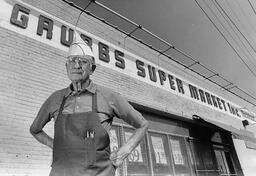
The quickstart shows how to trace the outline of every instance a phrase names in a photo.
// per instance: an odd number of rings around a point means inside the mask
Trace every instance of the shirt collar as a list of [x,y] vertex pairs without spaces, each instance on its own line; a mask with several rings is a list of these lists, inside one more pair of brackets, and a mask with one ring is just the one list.
[[[97,88],[96,84],[94,84],[90,79],[90,81],[89,85],[85,88],[82,88],[82,91],[80,93],[87,91],[88,91],[93,94],[95,94]],[[72,86],[72,82],[67,88],[67,90],[65,96],[68,97],[69,95],[76,94],[73,90]]]

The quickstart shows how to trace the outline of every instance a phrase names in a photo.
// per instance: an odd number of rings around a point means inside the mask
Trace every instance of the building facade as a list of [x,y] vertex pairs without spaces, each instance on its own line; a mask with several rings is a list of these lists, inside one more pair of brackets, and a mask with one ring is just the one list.
[[[129,156],[123,165],[117,170],[116,175],[166,175],[185,176],[246,175],[246,163],[241,155],[250,150],[256,158],[254,134],[244,128],[242,121],[256,122],[255,116],[251,113],[241,109],[249,104],[242,100],[222,90],[218,87],[156,52],[119,32],[113,28],[88,15],[83,14],[78,23],[77,30],[85,41],[91,46],[96,57],[97,68],[91,79],[96,83],[109,88],[127,98],[130,102],[150,123],[150,128],[144,139],[139,145]],[[29,133],[29,127],[43,102],[53,91],[69,86],[69,81],[66,75],[65,62],[69,45],[72,43],[75,24],[80,12],[61,0],[46,0],[42,1],[30,0],[1,0],[0,21],[0,47],[1,59],[0,79],[2,84],[0,88],[1,105],[0,142],[0,175],[22,175],[26,176],[45,175],[49,174],[52,157],[51,150],[37,142]],[[133,129],[115,117],[110,133],[111,145],[111,150],[116,150],[131,136]],[[48,134],[53,134],[53,120],[45,128]],[[256,163],[252,157],[251,162]]]

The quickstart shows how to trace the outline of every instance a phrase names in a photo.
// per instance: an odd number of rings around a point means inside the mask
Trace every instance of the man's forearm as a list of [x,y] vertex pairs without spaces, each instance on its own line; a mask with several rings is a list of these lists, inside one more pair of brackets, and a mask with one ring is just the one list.
[[148,128],[148,122],[146,121],[140,126],[142,127],[137,128],[134,133],[126,143],[122,146],[120,148],[117,154],[118,156],[116,157],[124,159],[125,158],[133,151],[140,142],[145,135],[146,132]]
[[35,137],[36,140],[45,145],[51,148],[53,148],[53,138],[52,138],[46,134],[43,130],[39,132],[36,133],[30,130],[31,134]]

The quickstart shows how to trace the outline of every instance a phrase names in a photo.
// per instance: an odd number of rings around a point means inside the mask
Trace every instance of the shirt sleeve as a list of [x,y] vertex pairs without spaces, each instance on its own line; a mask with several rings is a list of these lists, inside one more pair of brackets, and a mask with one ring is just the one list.
[[111,105],[114,111],[116,117],[117,117],[123,120],[127,123],[136,128],[137,128],[141,127],[144,123],[145,122],[145,118],[136,110],[132,107],[126,99],[122,97],[118,94],[114,94],[114,96],[111,96],[114,98],[112,103]]
[[51,114],[50,110],[51,102],[51,95],[43,104],[40,109],[38,113],[31,126],[30,127],[30,132],[33,134],[35,134],[41,131],[42,131],[43,127],[45,126],[45,124],[51,120]]

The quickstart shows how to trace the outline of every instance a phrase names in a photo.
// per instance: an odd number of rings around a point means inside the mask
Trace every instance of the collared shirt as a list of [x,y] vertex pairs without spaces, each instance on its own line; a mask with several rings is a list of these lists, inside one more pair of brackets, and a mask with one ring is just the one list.
[[102,126],[109,132],[114,116],[122,119],[129,124],[136,128],[140,127],[144,120],[145,120],[143,116],[130,105],[127,100],[122,97],[118,94],[104,87],[95,84],[91,81],[88,87],[79,92],[72,91],[72,86],[57,91],[52,94],[44,103],[40,109],[33,123],[30,128],[32,133],[37,133],[41,131],[47,122],[49,122],[52,118],[56,119],[59,113],[59,109],[64,96],[67,97],[66,101],[64,105],[63,114],[72,114],[82,112],[87,112],[92,110],[92,97],[96,92],[97,98],[97,112],[99,116]]

